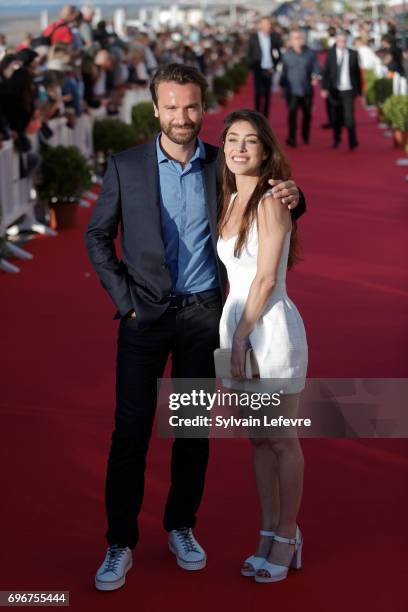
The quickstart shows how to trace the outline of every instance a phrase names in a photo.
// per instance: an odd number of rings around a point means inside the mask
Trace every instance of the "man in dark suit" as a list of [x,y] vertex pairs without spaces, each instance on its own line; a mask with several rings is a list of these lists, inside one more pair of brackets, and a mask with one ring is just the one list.
[[322,97],[328,98],[332,108],[333,130],[333,148],[338,148],[341,141],[341,131],[344,124],[348,131],[349,148],[353,151],[358,145],[355,123],[354,110],[354,99],[362,93],[362,81],[358,55],[357,51],[347,48],[347,38],[343,32],[336,35],[336,44],[329,50],[322,78]]
[[[199,140],[207,82],[195,68],[171,63],[157,72],[151,83],[152,97],[161,128],[160,134],[150,142],[117,154],[110,158],[100,195],[86,233],[86,241],[90,257],[103,285],[119,310],[114,318],[120,318],[117,355],[115,428],[113,433],[106,480],[107,541],[109,545],[105,558],[96,575],[95,584],[99,590],[114,590],[124,584],[126,574],[132,563],[132,551],[138,540],[137,519],[143,499],[145,463],[157,400],[157,380],[162,377],[168,357],[172,355],[172,377],[177,378],[215,378],[213,352],[219,345],[219,325],[226,283],[225,271],[216,254],[217,232],[217,148]],[[178,566],[188,570],[202,569],[206,563],[206,554],[192,533],[203,492],[209,447],[208,438],[176,438],[173,445],[171,464],[171,484],[164,515],[164,527],[169,533],[169,548],[176,555]],[[299,192],[292,180],[274,186],[285,205],[294,206],[299,200]],[[113,244],[120,225],[123,261],[119,261]],[[306,209],[302,196],[293,214],[297,217]]]
[[254,75],[255,103],[255,108],[258,112],[262,112],[267,118],[269,115],[273,74],[281,58],[281,39],[279,35],[273,31],[271,22],[269,18],[264,17],[259,20],[257,32],[251,35],[248,47],[247,62]]

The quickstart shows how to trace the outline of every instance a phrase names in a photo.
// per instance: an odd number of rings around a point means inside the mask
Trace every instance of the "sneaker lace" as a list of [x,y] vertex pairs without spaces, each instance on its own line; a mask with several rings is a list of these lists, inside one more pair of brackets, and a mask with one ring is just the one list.
[[106,563],[106,567],[105,571],[109,572],[110,571],[115,572],[118,564],[125,553],[126,549],[125,547],[120,547],[116,545],[112,545],[109,549],[107,558]]
[[177,530],[177,536],[181,542],[185,552],[194,552],[198,553],[200,552],[197,546],[193,536],[192,531],[189,527],[184,529]]

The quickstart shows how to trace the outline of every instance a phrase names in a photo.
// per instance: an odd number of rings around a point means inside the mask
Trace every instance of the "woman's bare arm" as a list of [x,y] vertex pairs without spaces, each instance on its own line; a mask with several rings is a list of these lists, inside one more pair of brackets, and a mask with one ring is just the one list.
[[291,228],[291,219],[289,210],[281,205],[280,200],[267,195],[260,204],[258,211],[258,243],[257,272],[252,282],[243,313],[234,334],[232,346],[231,372],[234,377],[245,378],[245,353],[248,337],[253,330],[258,320],[261,316],[276,285],[277,273],[286,234]]

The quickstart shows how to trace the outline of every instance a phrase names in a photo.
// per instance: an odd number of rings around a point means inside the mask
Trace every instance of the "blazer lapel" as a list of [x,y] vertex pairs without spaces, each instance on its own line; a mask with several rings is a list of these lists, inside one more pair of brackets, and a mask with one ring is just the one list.
[[257,54],[259,58],[259,62],[263,61],[262,60],[262,51],[261,47],[258,33],[256,32],[254,36],[255,36],[256,46],[257,50]]
[[165,252],[162,225],[160,197],[160,184],[158,164],[156,148],[156,140],[154,139],[146,144],[146,152],[144,172],[144,178],[146,182],[146,195],[147,193],[146,203],[152,219],[152,235],[148,237],[155,244],[158,251],[163,257],[163,261],[165,258]]
[[217,221],[217,197],[216,174],[216,164],[212,154],[211,155],[207,147],[206,149],[206,158],[204,161],[204,183],[205,201],[211,233],[212,241],[215,254],[217,254],[217,242],[218,238]]
[[227,276],[225,268],[218,256],[217,250],[218,234],[217,222],[218,218],[217,212],[218,208],[217,175],[217,162],[218,158],[217,153],[213,148],[206,147],[206,158],[204,161],[204,181],[205,201],[208,217],[212,241],[217,267],[222,299],[224,304],[226,297]]

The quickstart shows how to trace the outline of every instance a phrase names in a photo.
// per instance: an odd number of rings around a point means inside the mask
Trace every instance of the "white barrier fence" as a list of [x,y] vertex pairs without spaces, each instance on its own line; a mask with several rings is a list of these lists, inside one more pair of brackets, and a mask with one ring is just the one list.
[[[23,230],[29,230],[34,232],[56,236],[57,232],[35,219],[34,208],[37,201],[33,197],[32,181],[30,177],[20,179],[20,155],[14,151],[13,142],[9,140],[2,143],[0,150],[0,238],[6,235],[16,235]],[[73,128],[68,127],[66,119],[62,117],[50,120],[48,124],[53,133],[47,143],[51,146],[76,146],[88,160],[92,159],[94,153],[93,148],[93,124],[95,120],[100,119],[106,116],[105,107],[92,110],[91,114],[83,114],[77,118]],[[134,105],[142,101],[151,101],[149,88],[138,88],[126,91],[119,112],[119,118],[126,122],[131,124],[131,112]],[[7,241],[5,251],[23,259],[31,259],[31,255]],[[19,272],[19,268],[2,258],[0,253],[0,269],[10,272]],[[37,134],[30,138],[34,152],[39,152],[40,146]],[[80,200],[80,205],[89,206],[86,200]]]
[[393,95],[408,95],[408,82],[407,78],[402,76],[398,73],[394,73],[393,78]]
[[[21,218],[23,218],[18,230],[27,229],[43,234],[56,235],[55,231],[38,222],[34,214],[35,201],[31,198],[32,182],[30,177],[20,178],[20,157],[14,150],[12,141],[5,141],[0,151],[0,237],[4,236],[9,228]],[[31,259],[32,255],[7,241],[5,251],[21,259]],[[0,268],[9,272],[19,272],[19,268],[0,257]],[[22,154],[22,162],[26,161],[27,154]]]
[[60,145],[67,146],[76,146],[87,159],[91,159],[93,155],[93,143],[92,132],[95,119],[102,118],[106,115],[105,108],[92,112],[92,115],[88,114],[84,114],[76,118],[74,128],[68,127],[67,120],[63,117],[50,120],[48,124],[54,134],[46,142],[51,146],[56,146]]
[[126,123],[131,124],[132,120],[132,108],[136,105],[141,102],[151,102],[151,96],[150,92],[148,88],[139,88],[135,89],[131,89],[126,91],[123,99],[119,114],[120,119]]

